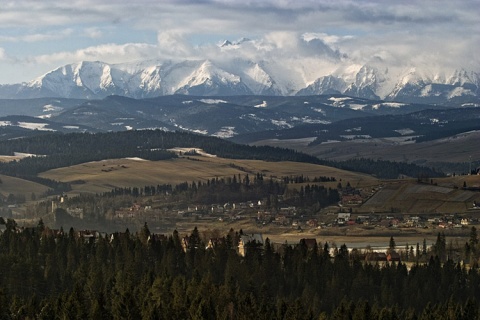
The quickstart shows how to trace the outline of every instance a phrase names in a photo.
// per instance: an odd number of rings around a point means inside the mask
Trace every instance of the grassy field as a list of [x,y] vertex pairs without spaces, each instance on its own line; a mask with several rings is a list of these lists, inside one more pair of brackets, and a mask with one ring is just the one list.
[[[73,193],[86,192],[91,192],[95,193],[109,191],[116,187],[142,187],[146,185],[169,184],[173,185],[187,181],[204,181],[217,177],[231,177],[239,174],[243,175],[261,173],[265,174],[267,178],[272,177],[292,176],[301,175],[313,178],[319,176],[335,177],[339,181],[349,182],[354,186],[363,187],[377,185],[380,181],[370,176],[313,164],[290,162],[269,162],[257,160],[236,160],[213,157],[198,157],[182,158],[160,161],[148,161],[137,159],[117,159],[86,163],[65,168],[51,170],[39,176],[65,182],[72,182]],[[331,182],[331,186],[335,187],[338,182]]]
[[0,175],[1,182],[0,185],[0,194],[6,198],[10,193],[16,196],[21,195],[25,196],[25,200],[30,200],[33,192],[37,198],[48,190],[48,188],[40,184],[25,180],[13,177],[2,175]]
[[237,175],[262,173],[267,177],[297,176],[302,175],[312,178],[320,176],[335,177],[338,181],[326,183],[327,187],[335,188],[340,180],[344,186],[348,182],[354,187],[367,190],[372,187],[383,185],[380,190],[360,207],[354,207],[354,213],[387,212],[396,212],[420,214],[425,213],[459,213],[468,212],[474,201],[480,202],[480,192],[466,191],[462,189],[464,183],[468,186],[480,186],[480,176],[462,176],[434,179],[433,184],[418,184],[415,179],[381,181],[373,177],[366,175],[313,164],[290,162],[269,162],[257,160],[238,160],[198,156],[188,158],[182,157],[176,159],[160,161],[147,161],[139,159],[117,159],[86,163],[65,168],[61,168],[42,173],[41,177],[72,183],[72,194],[85,193],[96,193],[107,192],[116,187],[142,187],[146,185],[169,184],[176,184],[184,182],[203,181],[217,177],[230,177]]
[[466,213],[470,212],[474,201],[480,202],[480,192],[471,191],[462,189],[464,181],[469,186],[480,186],[480,176],[460,176],[434,179],[432,184],[418,184],[415,179],[409,180],[386,182],[383,188],[361,206],[354,211],[360,212],[396,212],[420,214],[425,213],[433,214],[438,213]]

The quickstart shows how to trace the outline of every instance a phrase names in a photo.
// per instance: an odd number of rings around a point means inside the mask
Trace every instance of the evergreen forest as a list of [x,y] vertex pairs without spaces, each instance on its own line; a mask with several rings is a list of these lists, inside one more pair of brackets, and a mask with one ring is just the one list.
[[[195,228],[188,236],[183,237],[175,231],[170,235],[151,234],[146,223],[138,232],[131,233],[128,229],[124,232],[87,237],[80,231],[49,230],[40,220],[34,228],[21,228],[12,220],[6,220],[5,230],[0,236],[0,319],[470,319],[479,319],[480,275],[476,261],[468,267],[439,256],[434,250],[418,253],[411,264],[400,262],[365,262],[358,250],[350,250],[344,245],[332,251],[328,243],[311,246],[304,239],[297,244],[273,245],[267,238],[264,243],[249,242],[245,256],[239,255],[236,249],[244,231],[233,231],[209,243],[214,244],[207,247],[208,236]],[[472,252],[478,252],[478,240],[475,236],[470,244]]]

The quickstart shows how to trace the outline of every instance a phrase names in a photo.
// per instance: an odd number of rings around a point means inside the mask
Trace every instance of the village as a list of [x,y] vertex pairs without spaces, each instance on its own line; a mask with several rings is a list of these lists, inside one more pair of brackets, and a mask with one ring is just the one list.
[[[252,244],[262,248],[265,244],[265,240],[273,229],[279,239],[282,233],[296,232],[306,237],[292,241],[278,241],[270,244],[280,253],[286,245],[292,246],[305,245],[310,251],[318,247],[317,238],[332,235],[352,235],[361,230],[371,235],[406,234],[435,234],[440,233],[465,237],[472,228],[479,224],[478,213],[480,209],[480,204],[476,202],[472,203],[470,212],[453,214],[449,213],[381,213],[356,213],[355,208],[371,197],[371,194],[366,195],[360,190],[349,188],[347,192],[341,193],[341,200],[337,205],[325,208],[315,213],[302,207],[290,206],[283,206],[280,198],[278,209],[272,209],[265,199],[242,202],[205,205],[200,204],[180,205],[172,207],[163,206],[151,201],[142,202],[137,201],[130,206],[116,210],[104,218],[111,225],[115,225],[117,230],[130,230],[135,231],[147,226],[152,232],[150,236],[157,241],[166,240],[173,230],[179,230],[184,251],[190,250],[191,246],[188,226],[193,226],[208,230],[238,230],[239,225],[250,226],[239,232],[235,244],[235,249],[239,255],[244,256]],[[353,249],[360,255],[362,260],[380,262],[407,260],[412,248],[397,250],[387,248],[377,249],[367,248],[349,248],[350,253]],[[125,232],[113,232],[109,234],[97,231],[82,230],[76,232],[76,237],[85,241],[94,241],[100,237],[107,237],[112,241],[117,237],[123,237]],[[203,232],[203,244],[207,250],[219,245],[225,245],[225,238],[218,232]],[[74,219],[85,220],[84,211],[78,207],[65,207],[65,212]],[[52,204],[53,211],[63,206],[65,199],[61,197]],[[334,245],[328,248],[329,255],[333,257],[338,253],[339,248]]]
[[[51,238],[55,240],[65,237],[69,237],[86,244],[92,244],[96,243],[102,239],[106,240],[110,243],[126,238],[132,239],[145,237],[144,239],[145,244],[160,243],[163,241],[168,241],[169,237],[167,234],[144,233],[148,228],[147,222],[141,231],[132,234],[128,229],[124,232],[115,232],[110,234],[94,230],[75,230],[71,228],[67,231],[60,229],[52,229],[45,227],[42,220],[36,227],[26,227],[18,226],[14,220],[10,219],[6,221],[0,217],[0,235],[8,231],[20,234],[39,234],[41,239]],[[181,245],[184,252],[194,249],[214,250],[218,247],[232,247],[240,256],[245,257],[250,250],[263,250],[267,240],[262,233],[243,233],[243,231],[237,232],[227,241],[228,236],[210,238],[199,241],[194,235],[198,228],[195,228],[191,235],[186,235],[181,238]],[[312,251],[314,250],[319,253],[322,251],[332,258],[339,254],[339,249],[335,246],[330,248],[326,242],[322,249],[315,238],[303,238],[297,243],[268,243],[274,251],[283,254],[284,250],[288,247],[294,248],[298,246],[303,246],[305,250]],[[400,253],[391,248],[383,252],[366,248],[368,249],[361,251],[354,249],[354,253],[361,256],[365,261],[376,262],[398,262],[402,261]],[[351,253],[352,249],[345,248]],[[200,245],[204,246],[202,249]]]
[[[130,207],[117,210],[111,218],[112,222],[118,224],[126,224],[138,221],[144,221],[153,225],[164,222],[173,221],[197,221],[201,222],[218,221],[227,224],[241,220],[251,220],[259,227],[271,225],[284,228],[301,229],[319,229],[355,226],[394,228],[437,228],[441,229],[464,228],[479,222],[474,214],[418,214],[386,213],[354,214],[350,212],[327,212],[323,214],[311,215],[302,214],[301,208],[293,207],[280,207],[277,212],[264,209],[261,201],[244,203],[234,204],[236,203],[215,204],[208,206],[189,206],[183,210],[178,210],[170,212],[153,208],[149,205],[134,204]],[[80,209],[74,208],[66,211],[73,216],[81,218],[82,214]],[[476,202],[472,207],[480,212],[480,207]]]
[[[272,201],[272,197],[239,202],[214,203],[209,205],[181,203],[167,204],[149,199],[142,201],[141,196],[130,206],[117,209],[105,217],[107,221],[119,227],[133,225],[141,226],[145,221],[154,229],[174,228],[184,223],[197,223],[203,225],[210,223],[221,224],[225,226],[243,221],[247,221],[257,228],[275,227],[281,230],[309,230],[336,229],[355,227],[370,229],[380,228],[403,229],[437,229],[441,230],[466,228],[479,223],[480,203],[474,200],[464,212],[453,213],[429,212],[406,213],[393,210],[386,212],[357,212],[362,205],[372,198],[380,188],[374,188],[366,190],[353,188],[349,184],[340,191],[340,201],[336,204],[324,208],[284,205],[284,199],[280,194]],[[65,195],[52,202],[52,212],[59,207],[63,207],[70,216],[77,219],[84,219],[86,215],[81,207],[64,207],[64,201]]]
[[[47,236],[60,237],[69,232],[77,239],[88,243],[97,241],[101,238],[107,238],[111,243],[119,237],[134,236],[145,228],[149,229],[149,241],[164,241],[174,232],[178,232],[185,253],[192,248],[190,232],[193,228],[202,230],[202,248],[213,249],[217,246],[224,246],[226,241],[222,234],[228,230],[238,230],[233,246],[240,256],[244,256],[253,248],[264,248],[266,239],[275,235],[275,241],[270,242],[275,251],[282,252],[285,247],[303,245],[309,250],[327,251],[330,257],[335,257],[340,249],[332,240],[327,248],[322,248],[319,239],[326,242],[329,237],[341,236],[345,239],[352,237],[382,237],[383,241],[394,235],[412,236],[411,244],[418,243],[419,238],[428,236],[430,240],[437,234],[467,238],[471,228],[479,225],[480,201],[473,200],[464,212],[401,212],[401,210],[375,211],[366,212],[362,206],[367,203],[383,201],[381,192],[385,186],[377,186],[366,188],[354,188],[347,182],[343,188],[338,183],[338,202],[322,207],[314,201],[307,205],[302,200],[302,195],[313,188],[304,183],[297,184],[290,182],[293,188],[282,195],[271,195],[244,201],[232,201],[208,204],[185,200],[179,201],[169,191],[149,197],[140,189],[137,195],[126,197],[128,206],[111,207],[102,216],[99,211],[89,210],[80,202],[70,201],[69,194],[53,197],[49,200],[47,209],[49,213],[45,218],[52,217],[44,231]],[[412,259],[412,247],[395,250],[384,246],[372,247],[365,241],[364,247],[351,247],[346,250],[360,256],[361,260],[377,262],[408,261]],[[432,191],[441,188],[434,184],[420,184],[414,185],[416,192],[423,188]],[[6,221],[13,220],[21,221],[22,215],[17,213],[20,208],[12,207],[13,215],[4,217]],[[82,227],[86,225],[78,222],[90,222],[92,226],[100,221],[110,229]],[[23,232],[27,227],[19,223],[16,227],[17,232]],[[468,191],[470,199],[477,199],[477,192]],[[0,224],[0,232],[5,232],[6,224]],[[75,226],[69,231],[63,229],[64,225]],[[288,239],[282,240],[282,234],[290,234]],[[287,199],[287,194],[297,202]],[[428,246],[432,246],[431,240]]]

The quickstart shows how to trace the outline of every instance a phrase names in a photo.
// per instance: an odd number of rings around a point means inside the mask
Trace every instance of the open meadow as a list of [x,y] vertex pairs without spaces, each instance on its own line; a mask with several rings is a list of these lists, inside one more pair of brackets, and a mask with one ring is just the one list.
[[10,194],[24,198],[27,200],[31,200],[32,194],[36,198],[40,196],[45,193],[49,188],[41,184],[18,178],[8,176],[4,175],[0,175],[0,194],[6,199]]
[[59,181],[72,183],[72,193],[80,193],[85,192],[94,193],[107,192],[116,187],[142,187],[146,185],[169,184],[175,185],[183,182],[206,181],[214,178],[231,177],[239,174],[243,176],[247,174],[252,175],[259,173],[264,174],[266,178],[280,178],[286,176],[302,176],[312,178],[321,176],[334,177],[337,181],[325,184],[331,187],[335,187],[339,181],[350,182],[351,185],[361,187],[378,185],[379,180],[368,175],[350,172],[329,167],[305,163],[291,162],[270,162],[258,160],[239,160],[210,157],[195,156],[193,157],[182,157],[170,160],[154,161],[148,161],[140,159],[115,159],[92,162],[52,170],[39,174],[43,177]]

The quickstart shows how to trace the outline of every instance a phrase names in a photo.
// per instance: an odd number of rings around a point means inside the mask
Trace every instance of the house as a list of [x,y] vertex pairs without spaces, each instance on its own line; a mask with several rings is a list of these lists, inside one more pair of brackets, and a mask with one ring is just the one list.
[[399,219],[395,219],[395,218],[391,220],[391,226],[396,228],[400,226],[400,221]]
[[223,214],[225,212],[225,208],[221,205],[212,205],[211,209],[211,213],[214,214]]
[[90,230],[81,230],[77,232],[77,238],[80,239],[84,239],[82,240],[86,243],[92,243],[100,236],[99,232]]
[[348,221],[350,219],[351,215],[351,213],[338,213],[337,218],[338,219],[343,219],[344,221]]
[[387,256],[385,253],[381,252],[369,252],[371,253],[367,253],[365,257],[365,260],[369,262],[387,262]]
[[148,237],[147,242],[149,243],[160,242],[168,240],[167,236],[163,234],[150,234]]
[[263,246],[264,243],[262,234],[244,234],[240,236],[238,247],[239,254],[244,257],[246,254],[249,247],[262,246]]
[[211,238],[208,243],[206,247],[206,249],[213,249],[219,246],[224,246],[226,243],[225,238]]
[[392,226],[392,220],[387,219],[387,220],[384,219],[380,221],[379,224],[380,226],[389,228],[390,227]]
[[317,226],[318,228],[318,221],[315,219],[311,219],[307,221],[307,226],[316,228]]
[[188,247],[189,249],[189,244],[190,238],[187,236],[186,236],[182,238],[181,241],[182,248],[184,252],[187,252]]
[[274,220],[274,223],[281,225],[286,225],[290,224],[290,221],[291,219],[284,215],[277,215]]
[[401,260],[400,254],[394,251],[391,251],[387,256],[387,261],[392,262],[400,262]]
[[110,235],[110,243],[114,242],[115,241],[119,241],[123,239],[129,239],[130,237],[130,233],[127,228],[126,232],[115,232]]
[[130,211],[138,211],[142,208],[140,204],[135,203],[130,207]]
[[349,213],[338,213],[337,218],[337,224],[340,226],[345,226],[346,224],[350,219],[351,214]]

